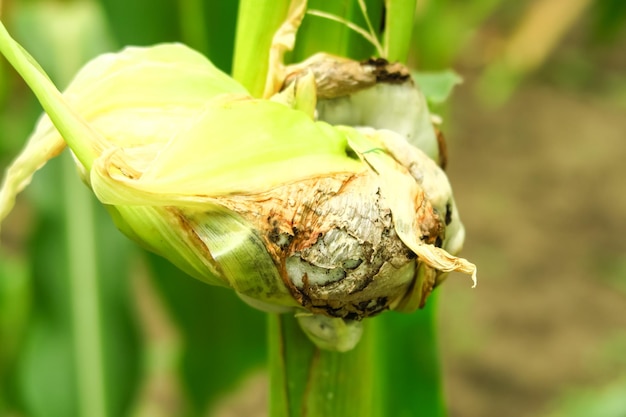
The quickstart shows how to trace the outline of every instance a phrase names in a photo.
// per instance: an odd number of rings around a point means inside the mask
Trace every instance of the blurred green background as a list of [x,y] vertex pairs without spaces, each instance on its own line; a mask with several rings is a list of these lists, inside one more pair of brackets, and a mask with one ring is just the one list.
[[[454,68],[465,80],[447,103],[434,107],[444,118],[449,151],[449,174],[468,234],[463,255],[479,266],[479,286],[473,291],[461,276],[452,275],[438,291],[438,325],[445,396],[450,416],[589,416],[626,416],[626,163],[626,3],[620,0],[544,0],[509,2],[498,0],[418,0],[410,64],[423,71]],[[265,317],[240,303],[230,291],[212,288],[183,276],[166,262],[141,252],[121,235],[75,174],[68,154],[51,162],[38,174],[2,227],[0,254],[0,416],[192,416],[264,416]],[[38,1],[6,0],[0,4],[0,16],[16,39],[35,57],[60,87],[66,85],[78,67],[95,55],[127,46],[180,40],[205,53],[219,68],[230,71],[237,9],[237,1],[165,0]],[[2,60],[0,64],[0,168],[4,169],[18,153],[42,109],[16,73]],[[86,412],[75,398],[80,393],[104,393],[104,401],[92,397]],[[85,344],[97,347],[95,357],[75,355]],[[104,386],[85,386],[95,372],[103,375]],[[406,381],[397,382],[417,391],[427,389]]]

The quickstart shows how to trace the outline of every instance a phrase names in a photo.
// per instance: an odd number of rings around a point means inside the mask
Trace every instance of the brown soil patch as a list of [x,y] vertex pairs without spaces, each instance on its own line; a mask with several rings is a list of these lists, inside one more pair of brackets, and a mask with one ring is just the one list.
[[440,334],[445,374],[446,395],[451,417],[540,416],[567,387],[601,384],[626,371],[626,364],[606,355],[607,348],[626,333],[626,265],[626,111],[610,101],[583,92],[574,93],[532,82],[523,87],[507,104],[495,110],[482,106],[471,92],[473,85],[469,81],[454,97],[448,130],[450,153],[449,174],[467,231],[466,246],[463,255],[479,266],[479,285],[471,291],[468,282],[459,275],[453,275],[440,289]]

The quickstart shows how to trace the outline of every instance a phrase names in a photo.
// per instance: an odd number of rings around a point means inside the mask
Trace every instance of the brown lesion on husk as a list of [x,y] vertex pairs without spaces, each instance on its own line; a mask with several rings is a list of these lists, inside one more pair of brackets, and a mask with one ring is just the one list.
[[287,67],[287,73],[283,85],[283,89],[307,71],[311,71],[315,77],[318,99],[327,99],[350,95],[356,92],[373,86],[379,83],[398,84],[413,83],[410,73],[407,67],[400,63],[390,63],[382,58],[372,58],[360,62],[345,58],[321,53],[314,55],[305,61]]
[[[209,249],[203,239],[198,235],[198,231],[190,221],[187,214],[183,211],[176,207],[171,206],[167,206],[162,209],[176,225],[174,229],[179,231],[180,236],[182,236],[181,243],[186,245],[198,253],[198,259],[202,259],[208,271],[217,277],[226,277],[219,263],[215,261]],[[222,285],[229,286],[225,281]]]
[[383,58],[371,58],[360,63],[363,71],[371,71],[376,78],[376,83],[402,84],[406,82],[412,82],[410,74],[407,67],[400,63],[391,63]]
[[438,148],[439,159],[438,163],[442,170],[446,169],[448,162],[448,158],[447,143],[444,135],[442,131],[435,125],[434,127],[437,140]]
[[[412,287],[419,260],[396,234],[391,211],[380,194],[380,186],[376,174],[369,170],[358,173],[341,173],[321,178],[314,178],[285,185],[260,194],[231,196],[219,200],[222,205],[237,212],[250,223],[263,240],[280,273],[284,283],[298,303],[311,312],[345,319],[356,320],[377,314],[398,304]],[[422,192],[418,197],[416,219],[420,226],[421,240],[426,244],[435,244],[443,239],[445,226]]]

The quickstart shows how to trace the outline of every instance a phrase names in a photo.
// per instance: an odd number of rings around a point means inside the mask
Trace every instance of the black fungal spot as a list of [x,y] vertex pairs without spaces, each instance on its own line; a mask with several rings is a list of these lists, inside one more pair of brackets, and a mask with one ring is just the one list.
[[271,242],[276,245],[282,249],[286,248],[291,244],[293,237],[287,233],[281,233],[278,227],[273,227],[271,231],[269,232],[268,237]]
[[278,228],[275,227],[270,231],[269,236],[270,241],[276,244],[278,241],[280,237],[280,233],[278,229]]
[[367,65],[377,67],[385,67],[389,63],[386,59],[377,57],[379,58],[372,57],[362,62],[362,65]]
[[373,67],[372,71],[376,78],[376,82],[379,83],[402,84],[410,79],[410,73],[403,71],[399,71],[391,65],[389,63],[386,59],[380,58],[371,58],[360,63],[362,64],[360,65]]
[[371,306],[368,310],[369,313],[375,313],[379,312],[385,308],[386,308],[388,301],[388,297],[380,297],[376,299],[376,301],[375,305]]
[[344,320],[349,320],[351,321],[360,320],[361,318],[359,314],[354,312],[349,312],[349,313],[345,315]]
[[447,227],[451,222],[452,218],[452,207],[450,202],[449,201],[446,205],[445,218],[445,223]]
[[[326,282],[326,283],[317,284],[317,286],[322,288],[335,285],[346,277],[346,272],[344,271],[339,271],[341,272],[341,276],[335,280]],[[323,273],[327,276],[331,274],[331,272],[335,272],[332,270],[328,270]]]
[[353,270],[357,268],[362,264],[363,260],[361,259],[351,259],[343,262],[342,263],[342,268],[346,270]]
[[370,301],[362,301],[356,305],[357,309],[361,311],[366,311],[369,309],[368,307],[370,303]]

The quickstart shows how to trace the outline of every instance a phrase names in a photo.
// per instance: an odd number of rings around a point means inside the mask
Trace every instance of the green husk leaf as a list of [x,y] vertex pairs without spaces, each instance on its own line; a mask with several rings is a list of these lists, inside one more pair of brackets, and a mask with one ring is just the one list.
[[276,267],[268,253],[263,242],[247,222],[230,210],[216,208],[211,211],[189,213],[185,216],[191,226],[210,251],[212,257],[217,261],[221,273],[236,292],[252,299],[276,306],[294,307],[298,305],[287,288],[283,283]]
[[[0,47],[29,83],[49,114],[43,116],[25,148],[8,170],[0,194],[0,221],[11,210],[16,195],[29,184],[33,174],[50,159],[58,155],[68,143],[86,171],[90,169],[96,157],[106,149],[116,146],[123,146],[127,149],[144,145],[141,149],[143,157],[151,160],[179,128],[210,98],[223,93],[246,94],[246,90],[238,83],[216,68],[200,54],[182,45],[165,44],[147,48],[128,48],[117,54],[104,54],[89,63],[79,72],[63,96],[21,47],[11,39],[5,29],[0,27]],[[88,180],[88,176],[83,172],[83,179]]]
[[117,151],[101,158],[92,173],[92,185],[100,200],[108,204],[134,204],[199,206],[217,196],[237,192],[256,192],[269,189],[277,185],[318,175],[340,172],[354,172],[363,169],[363,164],[347,155],[348,147],[346,137],[326,123],[312,121],[306,114],[270,101],[245,98],[239,100],[223,97],[208,103],[202,113],[190,124],[189,128],[173,138],[143,172],[128,174],[128,170],[146,160],[144,155],[132,156]]
[[220,286],[230,286],[222,276],[212,256],[198,244],[197,236],[189,228],[181,213],[172,208],[164,207],[117,205],[119,206],[107,206],[114,221],[120,230],[127,236],[144,248],[165,257],[183,271],[189,275],[207,283]]

